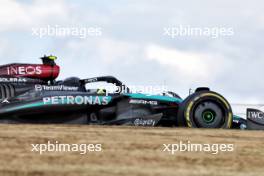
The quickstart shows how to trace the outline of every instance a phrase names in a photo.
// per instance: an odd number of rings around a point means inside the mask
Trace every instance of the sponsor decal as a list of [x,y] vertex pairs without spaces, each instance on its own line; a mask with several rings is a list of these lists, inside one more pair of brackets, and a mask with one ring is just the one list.
[[259,119],[260,120],[264,120],[264,112],[254,109],[248,109],[247,112],[247,118],[249,118],[253,120],[253,119],[258,120]]
[[43,103],[46,104],[50,104],[54,105],[59,104],[65,104],[88,105],[106,105],[111,101],[111,97],[107,96],[53,96],[49,97],[44,97],[43,99]]
[[98,121],[98,117],[97,117],[96,113],[91,113],[90,116],[90,121],[93,122],[97,122]]
[[42,71],[40,66],[9,66],[11,67],[7,67],[7,71],[8,75],[38,75],[42,74]]
[[261,110],[250,108],[248,108],[247,111],[247,129],[262,130],[264,129],[264,112],[260,111]]
[[134,125],[137,126],[154,126],[156,122],[155,120],[151,119],[147,119],[137,118],[136,120],[135,118]]
[[145,104],[154,105],[158,105],[158,102],[156,101],[147,100],[135,99],[130,99],[129,103],[132,104],[143,104],[147,105]]
[[0,78],[0,82],[13,82],[17,83],[22,82],[27,82],[27,79],[25,78]]
[[77,91],[78,89],[78,87],[65,86],[63,85],[53,86],[39,85],[35,85],[35,90],[38,91]]

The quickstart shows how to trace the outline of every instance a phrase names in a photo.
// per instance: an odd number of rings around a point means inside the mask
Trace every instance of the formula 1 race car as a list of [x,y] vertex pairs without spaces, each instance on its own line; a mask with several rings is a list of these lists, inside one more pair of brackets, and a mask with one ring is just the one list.
[[[56,123],[79,124],[118,125],[151,126],[178,126],[204,128],[239,128],[245,124],[245,120],[233,115],[231,107],[227,100],[219,94],[210,90],[205,87],[197,88],[195,92],[184,99],[173,92],[165,92],[159,95],[151,95],[139,93],[132,93],[129,88],[116,78],[111,76],[107,76],[84,79],[73,77],[59,81],[55,81],[59,74],[60,68],[55,62],[56,57],[52,56],[45,56],[41,58],[44,64],[11,64],[0,66],[0,123]],[[119,88],[122,87],[123,92],[108,92],[104,89],[88,89],[86,85],[96,82],[105,82],[110,83]]]

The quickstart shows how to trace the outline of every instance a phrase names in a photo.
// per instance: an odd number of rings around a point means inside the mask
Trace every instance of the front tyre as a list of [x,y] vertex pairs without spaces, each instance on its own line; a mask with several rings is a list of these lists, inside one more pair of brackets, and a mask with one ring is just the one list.
[[222,96],[219,94],[215,92],[209,91],[198,91],[185,99],[180,106],[178,114],[178,120],[179,126],[184,126],[196,128],[231,128],[233,115],[231,107],[227,100]]

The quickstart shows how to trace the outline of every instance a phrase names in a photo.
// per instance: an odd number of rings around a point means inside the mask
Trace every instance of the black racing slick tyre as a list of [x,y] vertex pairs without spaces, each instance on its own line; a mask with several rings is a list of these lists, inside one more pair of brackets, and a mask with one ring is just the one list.
[[184,100],[180,105],[178,113],[178,120],[179,126],[185,126],[195,128],[231,128],[233,116],[231,107],[227,100],[224,97],[217,93],[212,91],[200,91],[191,95]]

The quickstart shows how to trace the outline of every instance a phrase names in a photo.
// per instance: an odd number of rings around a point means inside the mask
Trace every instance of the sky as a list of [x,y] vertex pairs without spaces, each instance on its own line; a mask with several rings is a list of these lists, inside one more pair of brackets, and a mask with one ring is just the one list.
[[[83,78],[106,75],[114,75],[128,85],[166,85],[169,89],[178,93],[183,97],[187,96],[190,88],[194,89],[200,86],[206,86],[222,94],[232,103],[264,103],[264,82],[262,78],[264,70],[264,58],[262,33],[264,33],[264,13],[263,9],[264,3],[260,0],[217,0],[213,1],[209,0],[124,0],[117,0],[113,1],[101,0],[96,1],[88,0],[0,0],[0,65],[14,62],[29,63],[40,63],[39,58],[44,55],[56,55],[58,58],[57,62],[61,67],[60,79],[72,76],[77,76]],[[215,37],[204,35],[199,36],[195,35],[178,35],[173,37],[165,33],[166,29],[179,29],[180,26],[187,28],[198,28],[202,30],[220,28],[232,31],[231,35],[222,35]],[[99,30],[100,35],[91,34],[85,37],[73,35],[46,35],[41,37],[33,32],[42,29],[44,30],[48,28],[67,28],[81,30],[81,28],[95,30]]]

